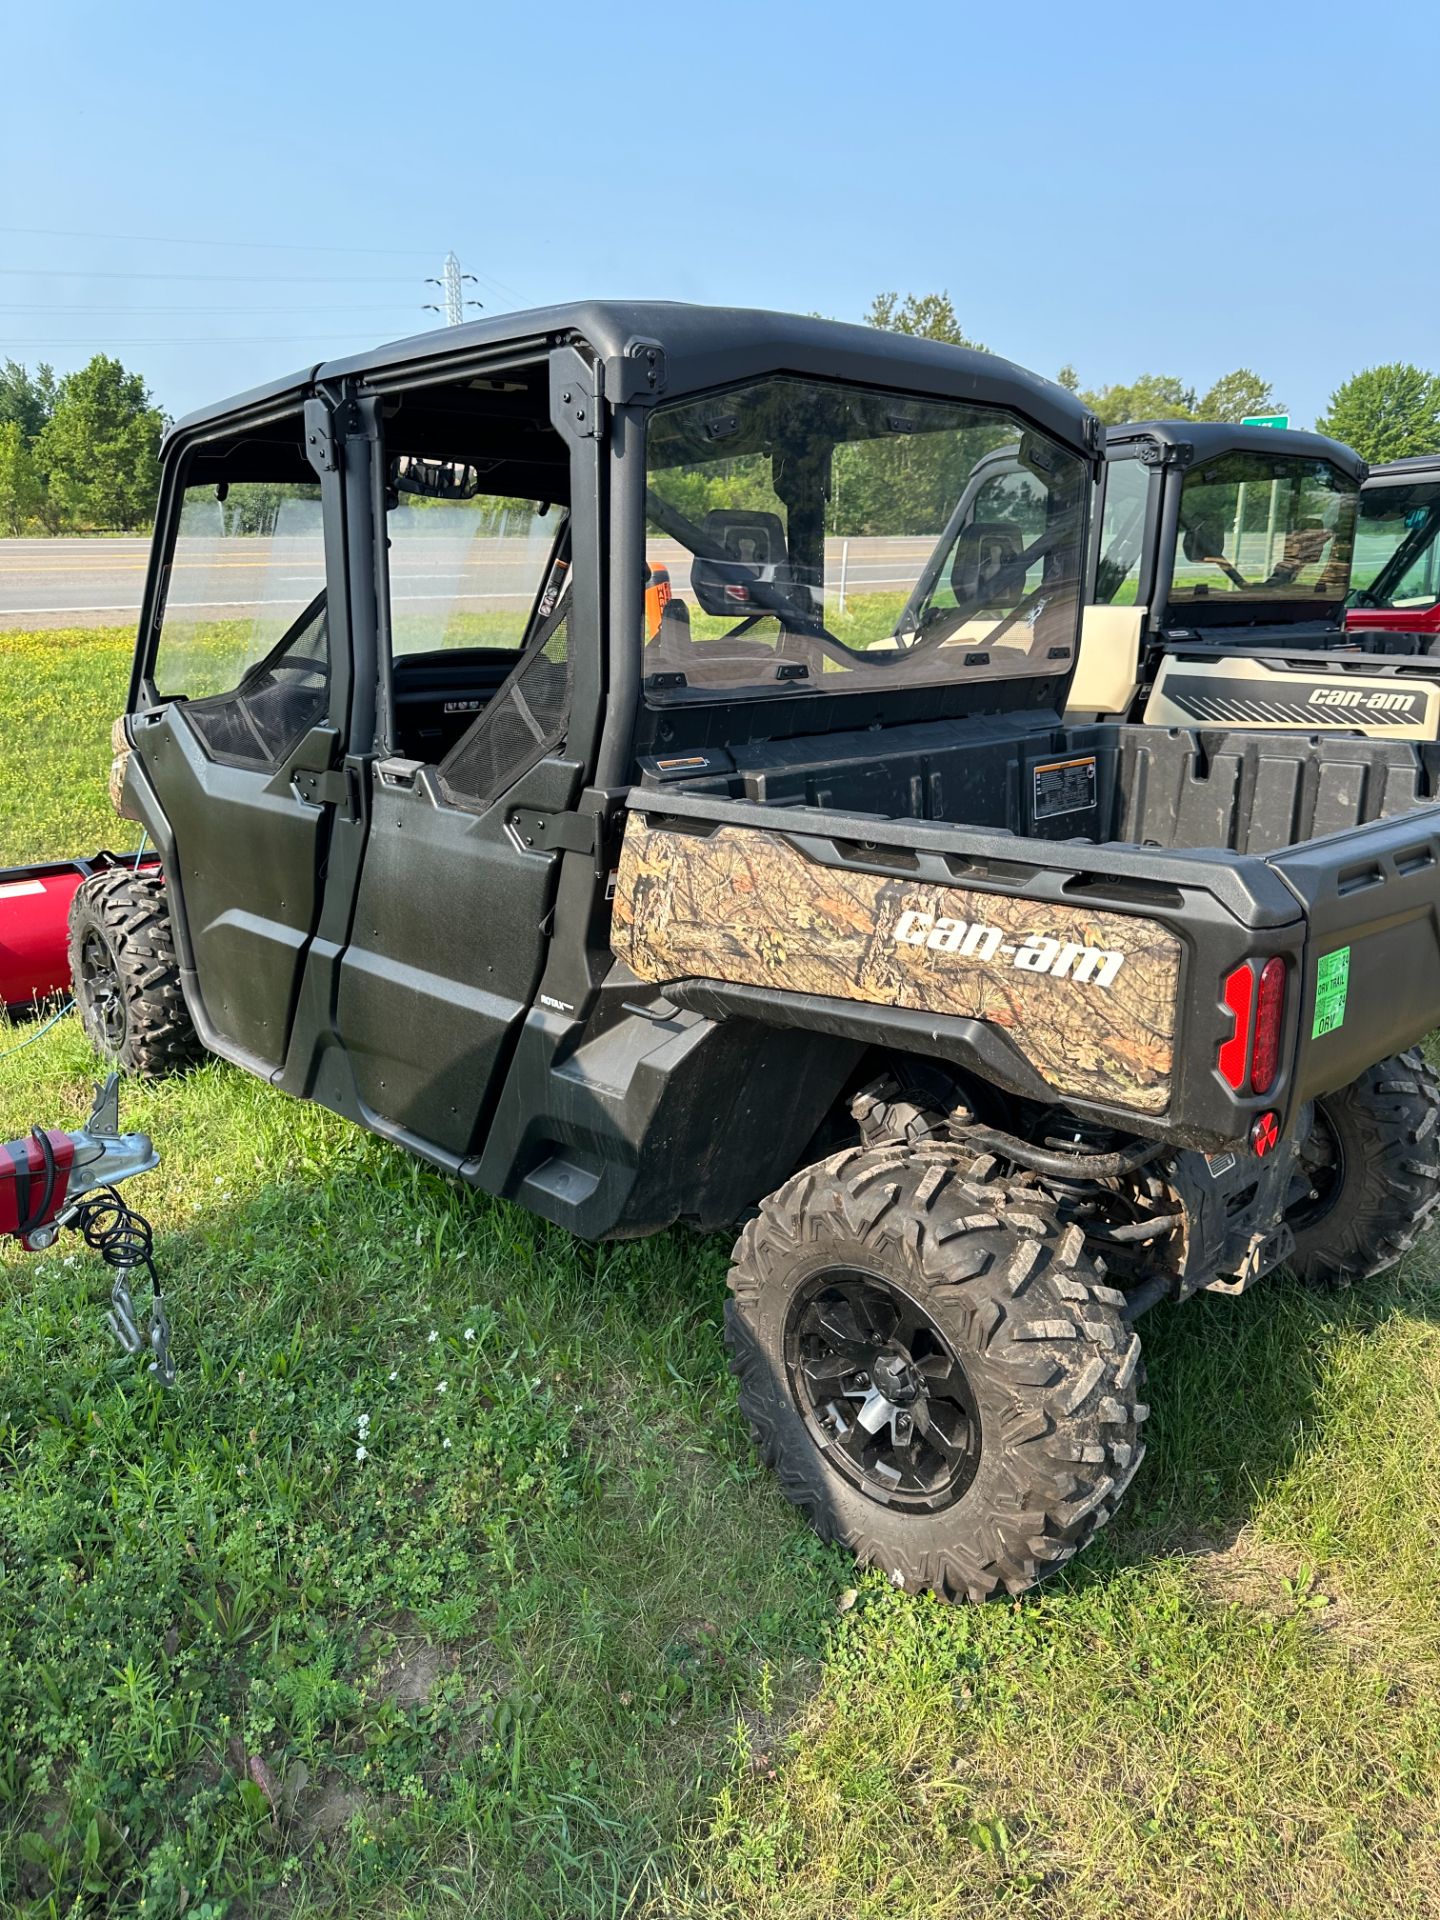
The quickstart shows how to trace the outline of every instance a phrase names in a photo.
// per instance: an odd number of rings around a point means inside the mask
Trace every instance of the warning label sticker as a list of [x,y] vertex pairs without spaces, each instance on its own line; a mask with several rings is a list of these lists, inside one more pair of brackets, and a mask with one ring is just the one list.
[[1035,821],[1039,821],[1062,815],[1092,810],[1096,803],[1096,758],[1092,755],[1060,762],[1036,765],[1033,770],[1033,808]]
[[1351,949],[1347,946],[1319,959],[1317,967],[1316,996],[1312,1038],[1318,1038],[1341,1027],[1345,1017]]

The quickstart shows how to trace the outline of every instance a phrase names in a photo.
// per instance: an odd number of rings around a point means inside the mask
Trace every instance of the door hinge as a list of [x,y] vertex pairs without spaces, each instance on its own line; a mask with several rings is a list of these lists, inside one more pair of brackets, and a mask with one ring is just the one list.
[[344,809],[346,819],[353,823],[360,818],[360,789],[357,769],[349,763],[340,768],[324,770],[296,769],[292,775],[292,784],[298,796],[306,803],[316,806],[334,806]]
[[304,413],[305,450],[308,460],[317,473],[323,474],[335,472],[338,463],[333,416],[329,403],[322,398],[313,397],[305,401]]
[[552,423],[571,440],[580,441],[590,438],[603,440],[605,433],[605,372],[603,363],[590,363],[572,346],[553,352],[550,364],[550,409]]
[[604,363],[606,396],[615,406],[635,403],[652,404],[663,395],[667,381],[667,364],[664,347],[657,341],[644,336],[629,339],[622,354],[609,356]]
[[594,855],[599,843],[599,823],[597,815],[516,807],[507,814],[506,825],[517,844],[525,849],[537,851],[572,851]]

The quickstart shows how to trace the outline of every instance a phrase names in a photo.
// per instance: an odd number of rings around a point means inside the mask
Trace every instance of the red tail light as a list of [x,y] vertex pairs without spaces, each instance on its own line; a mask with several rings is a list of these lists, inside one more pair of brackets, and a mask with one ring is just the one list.
[[1217,1064],[1222,1077],[1236,1092],[1268,1093],[1278,1077],[1285,1002],[1286,968],[1282,957],[1274,955],[1256,970],[1256,963],[1248,962],[1233,970],[1224,981],[1222,998],[1234,1021],[1232,1033],[1219,1047]]
[[1285,997],[1285,963],[1281,957],[1273,956],[1266,962],[1259,974],[1251,1068],[1251,1089],[1258,1094],[1267,1093],[1274,1084],[1279,1068]]
[[1233,970],[1224,981],[1223,1001],[1233,1016],[1234,1024],[1232,1034],[1220,1047],[1218,1057],[1219,1071],[1228,1084],[1238,1092],[1244,1087],[1249,1053],[1254,997],[1254,977],[1250,966],[1246,964]]

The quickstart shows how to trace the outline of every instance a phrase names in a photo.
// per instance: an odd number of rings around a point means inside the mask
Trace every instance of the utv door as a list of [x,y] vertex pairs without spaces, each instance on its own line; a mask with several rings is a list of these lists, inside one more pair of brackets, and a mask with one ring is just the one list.
[[338,549],[337,500],[306,461],[302,414],[297,412],[192,447],[181,455],[177,489],[169,496],[170,546],[156,580],[150,627],[155,642],[141,663],[132,727],[141,803],[162,854],[190,1005],[202,1038],[214,1050],[268,1076],[284,1062],[305,951],[314,929],[336,796],[349,680],[342,594],[327,593],[327,537],[332,558]]
[[333,1005],[335,1050],[347,1060],[346,1093],[334,1058],[319,1061],[311,1083],[316,1096],[446,1164],[457,1165],[476,1149],[542,971],[561,855],[551,831],[532,825],[567,820],[585,771],[571,750],[572,658],[579,649],[575,623],[594,624],[593,532],[577,545],[568,447],[550,424],[547,364],[543,362],[384,398],[384,537],[377,542],[374,758],[367,766],[366,830],[343,949],[331,979],[328,938],[317,939],[304,1006]]

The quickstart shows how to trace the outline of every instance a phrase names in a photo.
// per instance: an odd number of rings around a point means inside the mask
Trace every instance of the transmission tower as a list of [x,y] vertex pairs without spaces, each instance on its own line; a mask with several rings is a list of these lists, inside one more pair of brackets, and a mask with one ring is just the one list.
[[473,274],[463,273],[457,256],[453,249],[446,254],[440,277],[427,277],[426,284],[435,286],[441,290],[444,303],[426,302],[423,310],[441,313],[445,326],[456,326],[462,323],[467,307],[483,311],[482,304],[477,300],[466,298],[463,291],[464,283],[478,284]]

